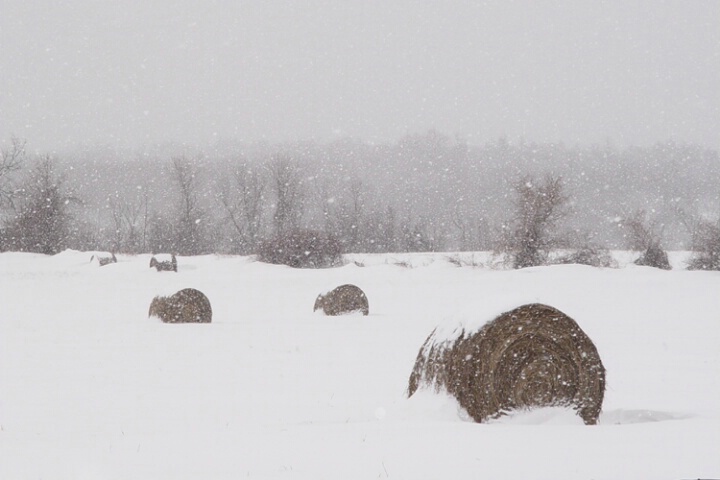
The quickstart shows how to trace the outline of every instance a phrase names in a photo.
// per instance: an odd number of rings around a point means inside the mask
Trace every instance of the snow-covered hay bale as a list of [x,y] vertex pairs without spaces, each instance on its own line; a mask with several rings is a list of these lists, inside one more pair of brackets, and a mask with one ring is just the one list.
[[151,258],[150,263],[150,268],[155,268],[158,272],[165,271],[170,271],[177,272],[177,260],[174,254],[168,255],[155,255]]
[[96,264],[100,266],[104,266],[113,263],[117,263],[117,259],[114,253],[96,253],[91,256],[90,263]]
[[439,390],[443,389],[456,398],[458,402],[477,423],[501,416],[509,411],[551,406],[564,406],[573,407],[586,424],[596,424],[602,407],[605,387],[605,370],[595,346],[574,320],[553,307],[540,304],[528,304],[502,314],[475,331],[460,330],[455,338],[439,334],[437,327],[429,336],[421,348],[409,380],[408,393],[411,397],[420,386],[430,385]]
[[212,309],[208,299],[201,291],[191,288],[186,288],[168,297],[157,296],[152,301],[149,310],[148,316],[155,316],[161,319],[165,323],[211,323],[212,319]]
[[337,287],[331,291],[318,295],[314,305],[314,311],[321,310],[327,315],[334,316],[359,312],[365,315],[369,315],[369,305],[367,297],[363,291],[357,286],[349,284],[345,284]]

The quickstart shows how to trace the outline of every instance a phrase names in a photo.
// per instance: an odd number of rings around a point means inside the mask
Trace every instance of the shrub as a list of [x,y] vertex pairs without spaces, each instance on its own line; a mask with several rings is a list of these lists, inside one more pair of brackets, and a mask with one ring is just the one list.
[[559,257],[554,263],[559,264],[573,264],[586,265],[595,267],[610,268],[615,266],[615,263],[610,254],[606,249],[598,248],[590,246],[585,246],[570,254]]
[[693,233],[693,254],[688,264],[688,269],[695,270],[720,270],[720,220],[716,225],[709,222],[704,222],[700,223]]
[[564,185],[561,178],[548,175],[541,183],[529,176],[523,178],[514,185],[515,199],[510,223],[504,231],[499,247],[499,253],[505,253],[513,268],[517,269],[548,264],[549,252],[554,248],[558,246],[559,240],[557,233],[558,224],[567,214],[567,205],[570,198],[564,194]]
[[325,268],[337,266],[342,264],[342,253],[340,243],[336,237],[319,231],[307,230],[296,230],[278,235],[261,243],[258,253],[258,260],[266,263],[287,265],[296,268]]
[[636,265],[652,267],[667,270],[671,269],[667,253],[658,243],[652,242],[647,248],[643,254],[634,262]]

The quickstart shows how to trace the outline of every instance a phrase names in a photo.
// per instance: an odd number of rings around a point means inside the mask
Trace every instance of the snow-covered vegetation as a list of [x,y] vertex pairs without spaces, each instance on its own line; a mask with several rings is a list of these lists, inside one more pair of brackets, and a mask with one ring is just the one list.
[[[2,151],[12,168],[0,169],[0,188],[7,197],[0,205],[0,250],[56,253],[65,249],[113,251],[123,253],[175,252],[186,255],[213,253],[256,254],[265,241],[295,229],[313,229],[335,238],[343,252],[370,253],[500,249],[510,246],[523,253],[517,266],[542,261],[547,249],[560,247],[646,250],[649,244],[677,250],[695,249],[698,238],[717,228],[720,175],[720,161],[717,150],[668,142],[642,148],[617,148],[612,146],[570,147],[560,144],[511,143],[505,139],[474,146],[434,130],[383,144],[351,140],[327,144],[311,143],[230,146],[205,150],[190,147],[180,152],[170,147],[160,152],[73,151],[50,156],[19,155],[30,148],[18,142]],[[549,212],[540,200],[548,193],[555,195]],[[542,230],[528,235],[522,231],[539,226]]]

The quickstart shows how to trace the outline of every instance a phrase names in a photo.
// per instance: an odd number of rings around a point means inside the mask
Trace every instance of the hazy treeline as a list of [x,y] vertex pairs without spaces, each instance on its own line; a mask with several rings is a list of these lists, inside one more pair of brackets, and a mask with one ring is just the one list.
[[[318,229],[336,235],[347,252],[492,250],[502,238],[515,207],[516,182],[552,176],[560,178],[569,206],[560,226],[566,247],[578,247],[589,243],[604,248],[633,248],[625,220],[641,218],[668,249],[690,248],[693,226],[700,220],[717,219],[720,208],[720,159],[717,151],[698,146],[664,143],[649,147],[616,148],[610,144],[575,148],[560,144],[512,143],[503,138],[484,145],[472,146],[432,130],[388,144],[372,144],[350,138],[324,145],[311,142],[292,144],[219,145],[204,151],[171,146],[130,153],[99,149],[53,155],[20,155],[20,166],[0,171],[2,249],[51,253],[67,248],[131,253],[172,251],[180,254],[225,253],[253,254],[259,241],[275,233],[298,228]],[[13,146],[3,150],[3,161],[12,160]],[[41,216],[52,211],[60,216],[51,221]]]

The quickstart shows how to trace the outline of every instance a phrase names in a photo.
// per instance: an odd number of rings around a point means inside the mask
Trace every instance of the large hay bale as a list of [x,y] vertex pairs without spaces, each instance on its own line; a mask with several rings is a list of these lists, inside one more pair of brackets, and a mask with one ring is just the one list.
[[573,406],[586,424],[596,424],[601,410],[605,387],[605,370],[595,346],[574,320],[553,307],[540,304],[528,304],[502,314],[474,332],[459,331],[457,338],[440,338],[435,328],[421,348],[409,380],[408,395],[412,396],[421,385],[431,385],[438,389],[443,389],[456,398],[459,403],[476,422],[484,422],[514,410],[548,406]]
[[190,288],[186,288],[168,297],[157,296],[152,301],[149,310],[148,316],[155,316],[161,319],[165,323],[211,323],[212,319],[212,311],[210,303],[208,299],[203,293],[198,290]]
[[364,316],[369,314],[369,305],[367,297],[363,291],[358,287],[350,284],[346,284],[337,287],[331,291],[323,294],[318,295],[314,305],[314,311],[321,310],[327,315],[334,316],[358,312],[362,312]]
[[170,259],[158,259],[163,257],[156,255],[153,256],[150,261],[150,268],[155,268],[159,272],[164,271],[168,271],[177,272],[177,260],[175,254],[170,254]]

